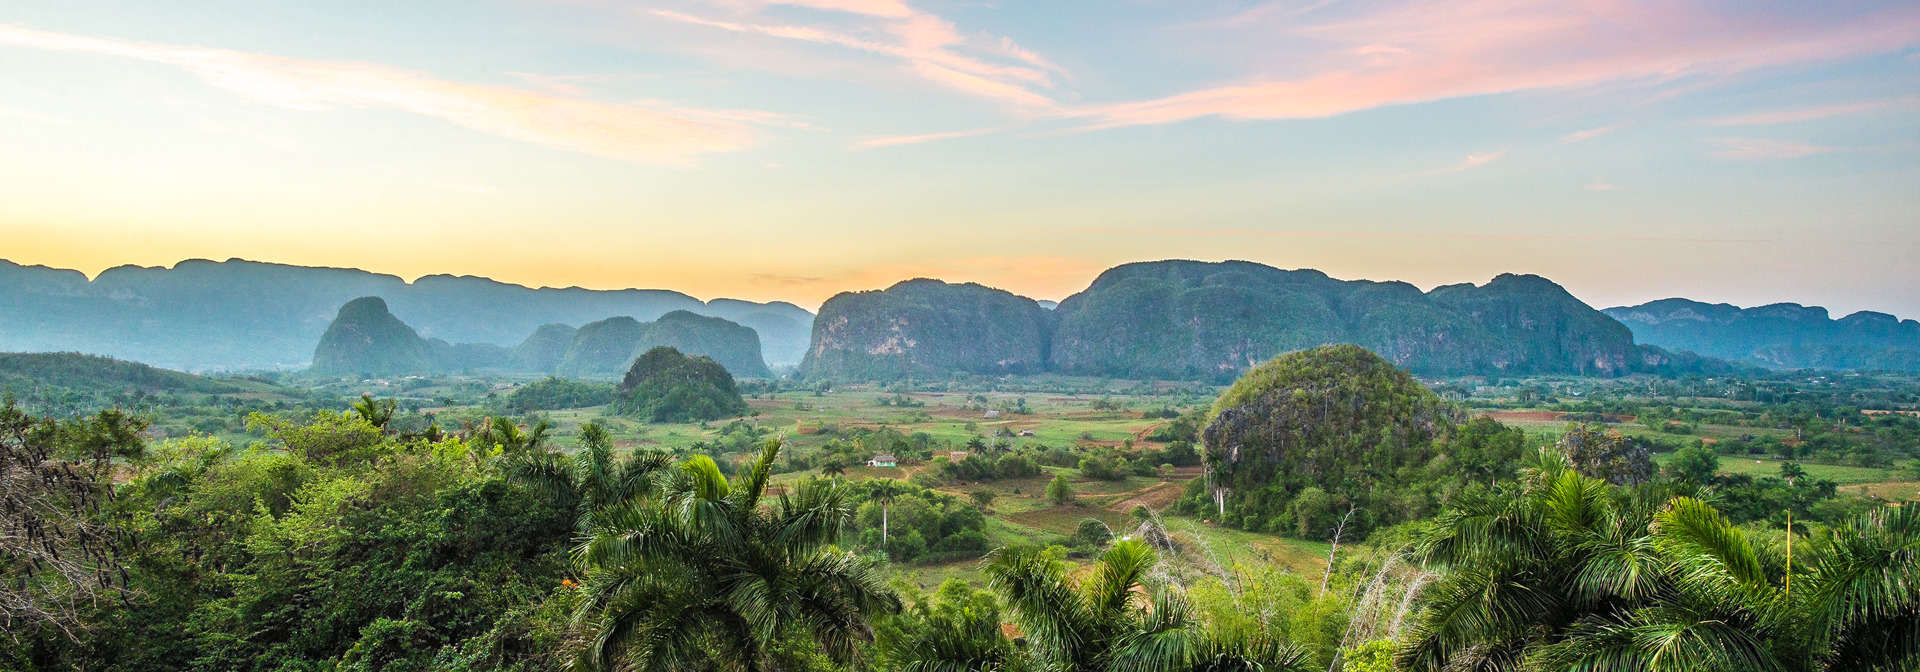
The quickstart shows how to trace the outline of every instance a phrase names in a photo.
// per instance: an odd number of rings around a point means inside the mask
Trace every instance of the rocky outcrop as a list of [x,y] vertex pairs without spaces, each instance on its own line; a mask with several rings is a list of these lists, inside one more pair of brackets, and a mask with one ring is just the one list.
[[384,300],[378,297],[361,297],[348,302],[340,308],[335,318],[328,326],[314,352],[310,372],[321,375],[398,375],[431,373],[435,368],[429,345],[414,329],[392,315]]
[[1405,282],[1340,281],[1313,270],[1287,271],[1248,262],[1163,261],[1124,265],[1107,271],[1086,290],[1060,304],[1060,328],[1053,341],[1052,368],[1065,373],[1135,377],[1229,379],[1253,365],[1280,354],[1325,344],[1346,343],[1367,347],[1397,366],[1428,375],[1493,374],[1570,374],[1611,376],[1633,372],[1638,353],[1628,330],[1542,277],[1504,274],[1483,285],[1451,285],[1424,292]]
[[896,380],[915,376],[942,377],[954,373],[994,375],[1044,372],[1046,367],[1053,315],[1033,300],[973,283],[953,284],[927,278],[903,281],[884,290],[837,294],[824,303],[814,323],[812,343],[800,368],[804,374],[815,377],[873,380]]

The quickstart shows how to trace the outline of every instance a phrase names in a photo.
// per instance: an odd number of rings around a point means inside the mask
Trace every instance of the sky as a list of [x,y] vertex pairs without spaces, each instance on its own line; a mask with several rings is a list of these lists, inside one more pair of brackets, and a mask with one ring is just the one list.
[[84,270],[228,257],[394,273],[480,275],[531,286],[644,287],[814,307],[835,292],[881,288],[912,276],[979,282],[1041,299],[1064,299],[1113,264],[1160,259],[1237,259],[1431,288],[1510,272],[1546,275],[1597,308],[1677,296],[1747,306],[1784,302],[1920,316],[1920,4],[1906,1],[1361,0],[1221,1],[643,0],[338,0],[325,2],[24,0],[0,6],[0,259]]

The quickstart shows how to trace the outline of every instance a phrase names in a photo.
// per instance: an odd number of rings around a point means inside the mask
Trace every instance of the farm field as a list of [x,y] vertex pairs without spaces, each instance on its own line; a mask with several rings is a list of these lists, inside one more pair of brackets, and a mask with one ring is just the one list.
[[[809,455],[852,429],[889,429],[904,435],[925,434],[943,450],[965,450],[969,439],[983,438],[1006,447],[1029,445],[1147,450],[1165,446],[1149,438],[1168,418],[1141,416],[1168,407],[1183,412],[1199,407],[1160,397],[990,393],[906,393],[899,396],[918,406],[898,406],[896,397],[862,386],[824,393],[786,392],[748,399],[754,414],[739,420],[783,438],[794,455]],[[1176,468],[1152,477],[1134,475],[1112,481],[1089,478],[1075,468],[1045,466],[1039,476],[986,482],[948,482],[931,489],[965,500],[980,489],[994,492],[985,531],[993,547],[1013,543],[1059,543],[1088,518],[1101,521],[1121,536],[1137,527],[1130,514],[1137,505],[1159,512],[1183,495],[1189,481],[1202,475],[1199,467]],[[1168,559],[1188,571],[1217,573],[1237,566],[1270,565],[1306,575],[1325,571],[1329,544],[1221,528],[1196,518],[1163,514],[1161,523],[1179,548]],[[576,435],[582,424],[596,421],[610,428],[619,447],[653,446],[683,450],[720,439],[729,421],[687,424],[649,424],[609,414],[604,406],[544,413],[562,439]],[[898,577],[929,589],[952,577],[981,583],[977,558],[949,562],[895,565]],[[893,467],[848,466],[843,473],[849,480],[890,479],[905,481],[938,468],[926,460],[903,460]],[[1074,504],[1054,507],[1043,498],[1048,483],[1055,475],[1066,476],[1076,495]],[[781,485],[819,474],[817,470],[780,473],[773,481]],[[1023,405],[1028,413],[1001,412],[989,418],[986,409]],[[1123,408],[1094,409],[1096,398]]]

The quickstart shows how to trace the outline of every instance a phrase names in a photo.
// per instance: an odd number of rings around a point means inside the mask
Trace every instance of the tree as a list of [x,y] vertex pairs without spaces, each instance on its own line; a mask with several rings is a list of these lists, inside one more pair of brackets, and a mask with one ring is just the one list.
[[1024,657],[1001,632],[1001,609],[991,592],[973,589],[967,582],[950,578],[941,584],[933,596],[917,600],[902,614],[877,628],[877,652],[888,664],[883,668],[905,672],[993,672],[1026,668]]
[[1752,539],[1704,501],[1681,497],[1662,502],[1645,496],[1653,490],[1627,491],[1578,472],[1563,453],[1542,450],[1520,487],[1467,497],[1430,523],[1417,537],[1418,555],[1444,576],[1423,593],[1421,609],[1397,656],[1401,669],[1786,670],[1911,669],[1920,662],[1920,596],[1910,588],[1920,569],[1913,550],[1920,545],[1920,511],[1882,507],[1799,546],[1790,570],[1782,545]]
[[696,456],[665,477],[660,494],[615,507],[576,554],[586,574],[576,621],[590,636],[580,662],[593,668],[650,671],[720,669],[756,672],[767,668],[782,643],[803,642],[842,664],[854,657],[854,641],[869,637],[868,617],[899,610],[898,600],[884,587],[882,570],[867,559],[834,546],[851,515],[841,482],[805,480],[768,507],[762,507],[764,492],[782,445],[776,440],[767,443],[758,458],[730,483],[709,457]]
[[[579,518],[584,523],[599,512],[630,503],[649,495],[654,485],[651,478],[671,465],[671,456],[661,452],[635,450],[624,459],[616,459],[613,451],[611,434],[596,421],[583,426],[580,433],[581,450],[572,455],[548,449],[537,437],[525,443],[530,447],[508,453],[502,470],[512,479],[534,486],[552,500],[577,509]],[[545,422],[536,428],[536,435],[544,436]],[[518,430],[508,423],[506,428]]]
[[140,460],[146,449],[139,436],[146,424],[117,411],[103,411],[92,417],[61,421],[33,418],[18,408],[10,396],[0,407],[0,630],[16,636],[47,626],[71,636],[81,626],[79,612],[103,598],[122,595],[128,588],[128,572],[121,555],[134,551],[135,538],[114,513],[113,460]]
[[509,418],[497,416],[485,420],[474,436],[474,441],[476,445],[498,450],[505,454],[540,451],[544,446],[547,433],[552,427],[544,419],[530,429],[524,430]]
[[1070,483],[1064,475],[1056,475],[1047,487],[1046,492],[1047,501],[1056,506],[1064,505],[1074,500],[1075,496]]
[[1656,471],[1649,447],[1617,432],[1592,425],[1578,424],[1569,427],[1557,443],[1558,450],[1565,454],[1572,467],[1584,475],[1618,485],[1630,485],[1651,482]]
[[882,506],[882,523],[881,528],[883,549],[888,541],[889,523],[888,515],[890,507],[898,493],[897,483],[891,479],[887,479],[876,484],[872,492],[872,498]]
[[970,492],[969,496],[974,505],[984,510],[990,509],[992,502],[997,498],[997,493],[990,489],[983,489]]
[[1029,636],[1039,666],[1063,672],[1276,672],[1306,669],[1303,654],[1262,633],[1238,638],[1203,628],[1182,594],[1146,580],[1158,558],[1148,545],[1138,540],[1124,540],[1113,545],[1084,579],[1074,580],[1063,562],[1038,548],[1012,547],[996,550],[984,568],[991,586],[1002,594],[1016,621]]
[[360,399],[351,405],[352,410],[361,418],[373,426],[382,430],[386,430],[394,416],[397,408],[397,401],[391,398],[375,400],[370,394],[363,394]]
[[1701,444],[1697,443],[1678,449],[1668,463],[1666,469],[1676,480],[1695,485],[1704,485],[1711,484],[1718,469],[1719,457],[1717,453]]

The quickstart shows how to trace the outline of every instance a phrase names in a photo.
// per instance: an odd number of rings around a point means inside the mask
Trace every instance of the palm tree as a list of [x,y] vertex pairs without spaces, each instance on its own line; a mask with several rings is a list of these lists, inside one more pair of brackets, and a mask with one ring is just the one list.
[[572,455],[548,449],[543,442],[546,424],[541,422],[532,433],[521,434],[510,422],[495,418],[494,433],[506,435],[505,446],[521,446],[507,452],[503,468],[510,478],[534,486],[552,499],[577,508],[583,525],[598,512],[635,501],[649,494],[654,486],[653,477],[671,465],[671,456],[661,452],[636,450],[624,459],[615,459],[610,432],[597,422],[583,426],[580,433],[581,450]]
[[871,637],[867,617],[900,608],[876,563],[834,546],[851,515],[841,483],[808,479],[767,507],[761,501],[782,442],[768,442],[755,462],[730,483],[710,458],[698,455],[664,476],[659,494],[607,509],[575,556],[586,573],[576,622],[593,636],[578,662],[593,668],[649,671],[708,669],[754,672],[767,668],[779,642],[809,641],[837,662],[851,661],[856,641]]
[[1404,669],[1753,670],[1911,670],[1920,660],[1920,517],[1914,511],[1881,509],[1800,547],[1790,590],[1785,552],[1776,545],[1754,542],[1706,503],[1682,496],[1662,503],[1578,474],[1559,453],[1544,450],[1518,489],[1469,498],[1435,520],[1419,539],[1418,550],[1428,564],[1446,572],[1423,596],[1420,615],[1397,656]]
[[896,482],[890,478],[874,484],[872,492],[872,499],[881,504],[883,513],[882,538],[882,550],[887,547],[889,525],[888,517],[890,506],[899,493]]
[[484,420],[482,425],[474,430],[474,438],[477,443],[497,448],[504,454],[512,454],[530,451],[538,451],[544,447],[547,434],[551,428],[550,422],[543,420],[534,425],[530,430],[522,428],[506,417],[496,416]]
[[352,411],[373,426],[383,430],[387,428],[396,412],[398,402],[392,398],[375,400],[370,394],[363,394],[360,400],[351,404]]
[[1303,653],[1273,638],[1238,639],[1204,628],[1180,593],[1146,583],[1146,576],[1158,560],[1153,550],[1142,541],[1125,539],[1111,546],[1085,581],[1071,580],[1065,564],[1032,547],[1003,547],[988,557],[985,572],[992,586],[1003,594],[1017,621],[1030,638],[1040,665],[1059,672],[1255,672],[1307,669]]

